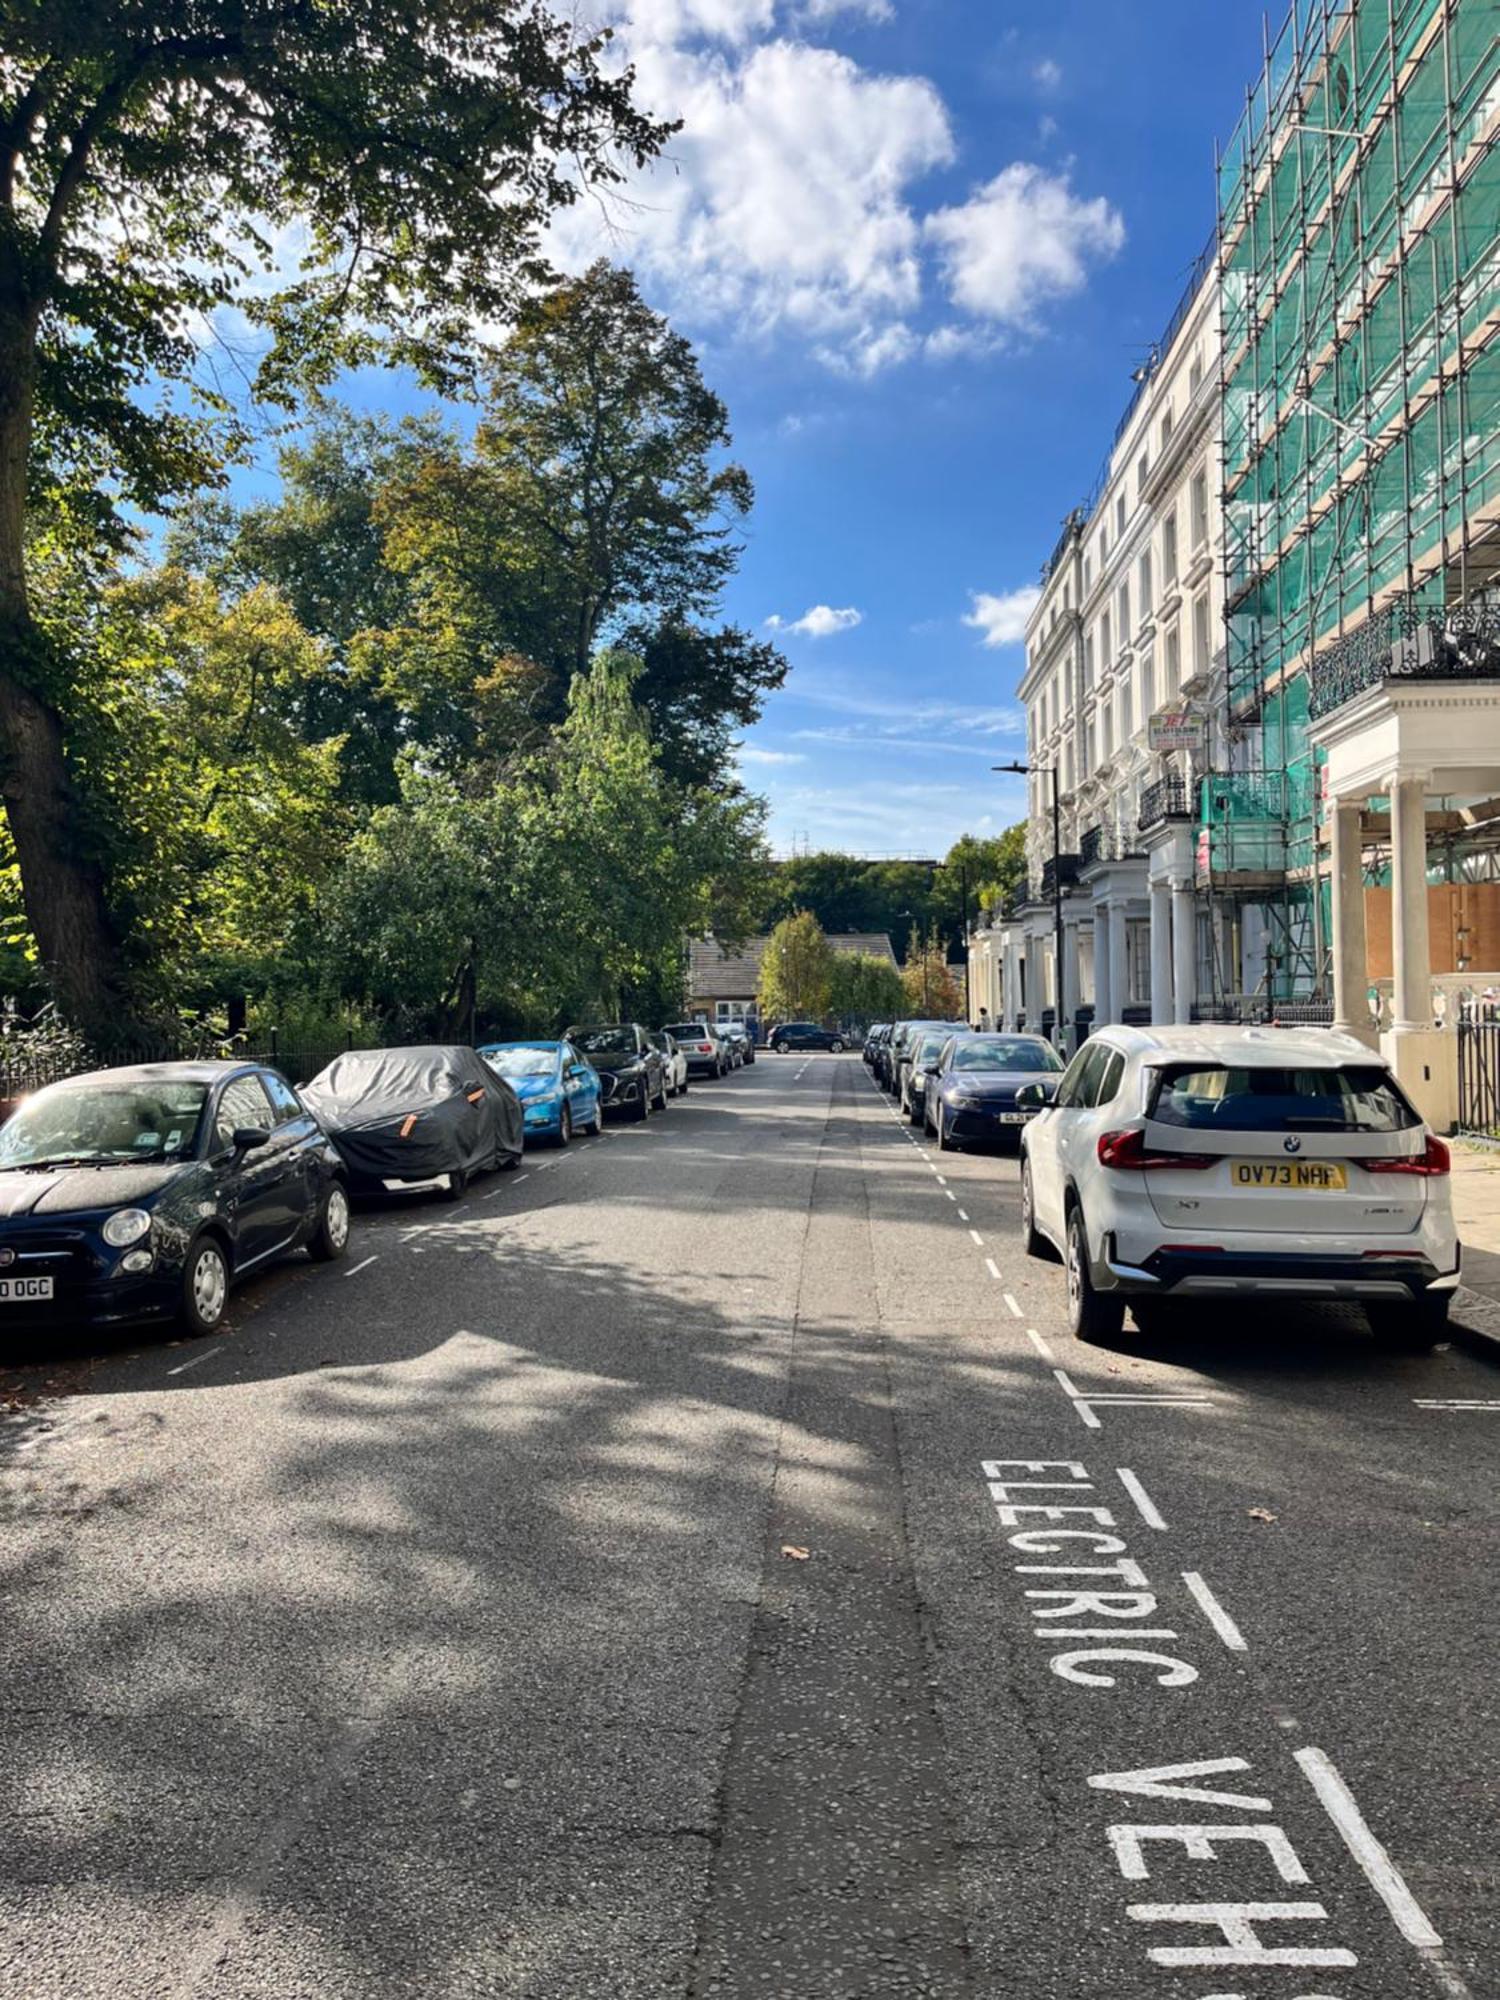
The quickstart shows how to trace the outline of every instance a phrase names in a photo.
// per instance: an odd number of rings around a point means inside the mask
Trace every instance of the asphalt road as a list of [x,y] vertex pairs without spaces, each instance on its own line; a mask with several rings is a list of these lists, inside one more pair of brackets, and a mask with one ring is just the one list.
[[1067,1343],[1059,1271],[1019,1255],[1015,1161],[919,1147],[853,1057],[765,1058],[654,1118],[478,1184],[458,1209],[416,1202],[364,1217],[345,1267],[290,1264],[236,1295],[229,1331],[206,1344],[78,1345],[4,1373],[40,1396],[0,1423],[0,1996],[16,2000],[453,2000],[459,1997],[990,1995],[997,2000],[1493,2000],[1500,1992],[1500,1363],[1460,1340],[1421,1360],[1377,1354],[1357,1317],[1204,1314],[1153,1344],[1129,1329],[1113,1350]]

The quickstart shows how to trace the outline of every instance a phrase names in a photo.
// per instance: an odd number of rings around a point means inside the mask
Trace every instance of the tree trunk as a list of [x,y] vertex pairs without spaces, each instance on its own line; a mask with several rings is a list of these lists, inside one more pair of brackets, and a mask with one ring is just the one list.
[[23,313],[0,325],[0,789],[18,862],[25,911],[56,1003],[69,1023],[102,1044],[118,1043],[132,1032],[120,942],[108,910],[102,868],[86,854],[81,804],[65,752],[62,716],[49,693],[48,643],[30,613],[24,566],[26,488],[33,411],[35,315]]

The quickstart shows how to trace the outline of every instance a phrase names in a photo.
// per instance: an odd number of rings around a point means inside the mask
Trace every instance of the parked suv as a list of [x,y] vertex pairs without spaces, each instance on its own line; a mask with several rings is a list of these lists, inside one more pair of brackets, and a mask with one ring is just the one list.
[[1186,1027],[1137,1029],[1110,1026],[1091,1037],[1066,1069],[1050,1104],[1040,1081],[1017,1091],[1016,1105],[1036,1112],[1022,1134],[1022,1232],[1029,1255],[1056,1251],[1066,1262],[1071,1330],[1082,1339],[1109,1338],[1119,1331],[1127,1302],[1140,1323],[1169,1300],[1350,1300],[1363,1305],[1375,1333],[1405,1346],[1428,1346],[1441,1333],[1459,1276],[1460,1252],[1452,1214],[1449,1150],[1427,1128],[1385,1063],[1355,1038],[1320,1029]]
[[606,1113],[621,1113],[637,1121],[645,1119],[653,1109],[664,1111],[668,1103],[668,1079],[665,1059],[638,1023],[580,1025],[568,1028],[566,1038],[600,1075],[603,1108]]
[[830,1030],[809,1022],[788,1022],[774,1025],[767,1035],[768,1045],[778,1053],[819,1050],[840,1053],[846,1046],[846,1039],[838,1030]]
[[729,1058],[716,1031],[703,1021],[668,1024],[665,1032],[674,1038],[686,1059],[689,1075],[722,1077],[729,1066]]

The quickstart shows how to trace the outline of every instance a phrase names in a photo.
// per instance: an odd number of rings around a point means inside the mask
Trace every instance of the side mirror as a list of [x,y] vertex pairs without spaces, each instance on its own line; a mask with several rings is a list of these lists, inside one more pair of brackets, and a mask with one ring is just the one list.
[[1044,1085],[1039,1082],[1032,1082],[1023,1085],[1016,1091],[1015,1100],[1016,1109],[1026,1111],[1039,1111],[1045,1108],[1050,1101],[1050,1095]]
[[940,1068],[940,1062],[937,1060],[932,1060],[924,1065],[924,1074],[931,1075],[937,1074]]
[[231,1140],[233,1151],[238,1154],[249,1152],[269,1143],[270,1133],[262,1128],[242,1127],[234,1130]]

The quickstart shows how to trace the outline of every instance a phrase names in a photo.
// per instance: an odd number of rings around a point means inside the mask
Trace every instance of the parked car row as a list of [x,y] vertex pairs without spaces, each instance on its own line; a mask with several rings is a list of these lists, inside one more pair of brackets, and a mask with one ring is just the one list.
[[688,1090],[690,1074],[721,1077],[755,1059],[753,1043],[743,1031],[688,1022],[650,1032],[635,1023],[579,1024],[559,1038],[348,1051],[296,1089],[274,1068],[249,1061],[164,1062],[92,1072],[60,1080],[25,1098],[0,1130],[0,1324],[20,1329],[177,1319],[192,1334],[207,1335],[222,1322],[232,1284],[279,1256],[305,1248],[315,1259],[340,1259],[351,1241],[351,1200],[426,1187],[456,1201],[474,1176],[516,1167],[529,1141],[567,1145],[576,1134],[601,1131],[606,1114],[642,1120]]

